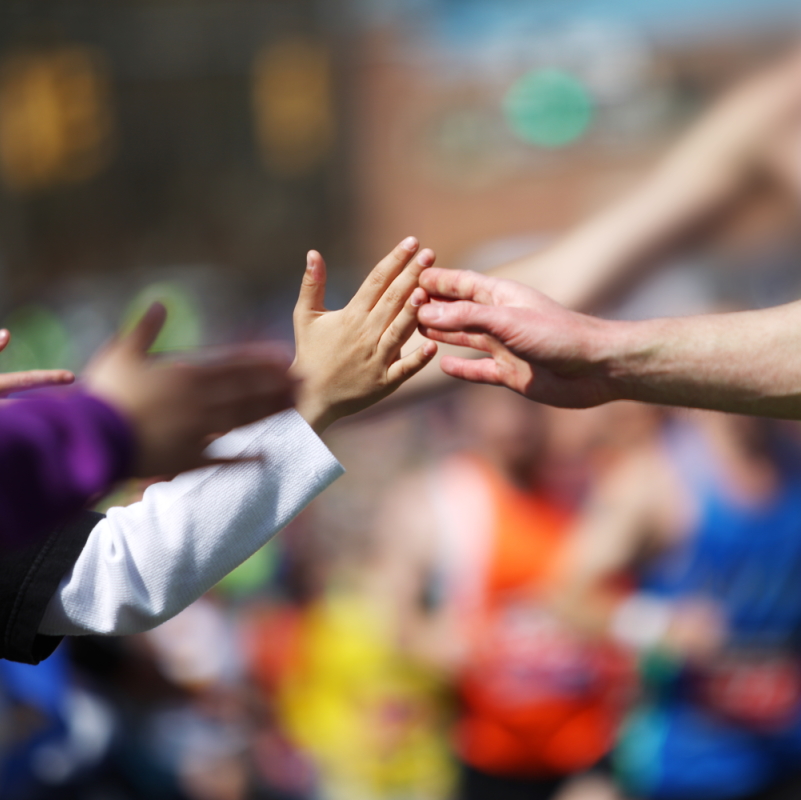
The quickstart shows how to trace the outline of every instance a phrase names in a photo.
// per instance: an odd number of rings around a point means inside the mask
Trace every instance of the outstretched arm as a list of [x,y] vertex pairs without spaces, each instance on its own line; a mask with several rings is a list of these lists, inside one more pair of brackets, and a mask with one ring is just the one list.
[[484,351],[491,357],[477,360],[445,357],[441,366],[447,374],[470,381],[504,385],[538,402],[565,407],[586,407],[622,399],[781,418],[801,419],[801,302],[761,311],[636,322],[610,322],[568,310],[546,297],[519,284],[470,273],[435,269],[426,273],[420,281],[433,298],[444,298],[424,306],[418,315],[424,332],[431,338]]

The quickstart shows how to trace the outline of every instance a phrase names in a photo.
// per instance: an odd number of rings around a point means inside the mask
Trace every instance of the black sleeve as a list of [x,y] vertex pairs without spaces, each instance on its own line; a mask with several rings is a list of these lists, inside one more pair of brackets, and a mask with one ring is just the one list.
[[48,537],[35,543],[4,551],[0,556],[2,563],[0,582],[0,658],[31,664],[37,664],[52,654],[64,637],[39,635],[38,630],[48,604],[65,576],[74,565],[92,530],[105,516],[96,512],[84,511],[70,522],[57,529]]

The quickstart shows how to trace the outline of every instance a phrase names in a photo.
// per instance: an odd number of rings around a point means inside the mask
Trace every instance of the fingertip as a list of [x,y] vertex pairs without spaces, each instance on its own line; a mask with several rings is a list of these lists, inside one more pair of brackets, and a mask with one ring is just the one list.
[[157,318],[166,318],[167,314],[167,308],[161,301],[154,301],[149,307],[145,315],[152,319]]
[[418,286],[413,292],[410,299],[411,304],[413,308],[418,308],[424,305],[429,300],[428,295],[426,291]]
[[403,240],[400,244],[400,248],[410,253],[415,253],[418,247],[419,247],[419,243],[416,237],[410,236]]
[[423,354],[426,358],[431,359],[437,354],[438,348],[437,343],[430,341],[425,343],[422,347]]
[[422,250],[418,257],[418,262],[422,267],[427,268],[432,267],[436,259],[436,255],[434,251],[429,248],[425,248],[427,249]]
[[324,279],[324,261],[322,256],[317,250],[310,250],[307,254],[306,267],[306,271],[311,278],[318,281]]

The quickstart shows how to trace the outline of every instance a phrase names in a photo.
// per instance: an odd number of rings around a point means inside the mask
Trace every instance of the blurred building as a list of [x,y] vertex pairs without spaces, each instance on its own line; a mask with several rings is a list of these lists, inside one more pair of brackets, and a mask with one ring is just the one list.
[[3,307],[38,296],[46,284],[74,274],[123,276],[134,269],[206,264],[261,291],[295,283],[308,246],[340,252],[347,242],[347,187],[341,187],[337,48],[313,0],[202,2],[125,0],[114,4],[77,0],[70,2],[4,2],[0,7],[0,260],[3,266]]

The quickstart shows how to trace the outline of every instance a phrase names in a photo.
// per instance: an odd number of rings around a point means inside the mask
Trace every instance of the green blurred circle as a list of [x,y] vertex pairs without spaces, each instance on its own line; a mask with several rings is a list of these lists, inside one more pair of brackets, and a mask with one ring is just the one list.
[[574,143],[586,133],[593,121],[594,109],[592,98],[587,88],[577,79],[568,73],[553,69],[533,71],[524,75],[511,86],[503,101],[504,112],[509,126],[518,137],[531,144],[548,148],[559,148]]
[[4,325],[11,333],[11,341],[7,348],[0,356],[0,371],[6,372],[43,369],[69,369],[74,367],[74,351],[65,327],[57,316],[50,310],[40,305],[28,305],[15,310],[4,320]]
[[254,593],[264,588],[269,584],[277,569],[277,561],[274,548],[263,547],[222,579],[217,585],[217,589],[228,595],[239,597]]
[[189,349],[197,347],[202,343],[202,315],[194,299],[184,287],[175,282],[160,282],[149,285],[135,296],[124,312],[122,329],[123,333],[129,332],[139,321],[153,302],[161,302],[167,310],[167,318],[164,326],[150,352],[162,352]]

